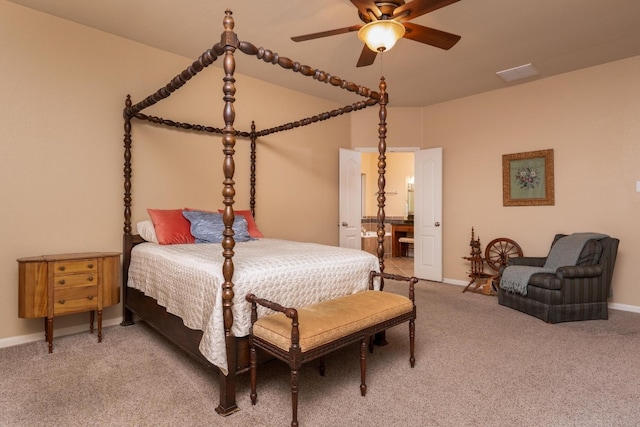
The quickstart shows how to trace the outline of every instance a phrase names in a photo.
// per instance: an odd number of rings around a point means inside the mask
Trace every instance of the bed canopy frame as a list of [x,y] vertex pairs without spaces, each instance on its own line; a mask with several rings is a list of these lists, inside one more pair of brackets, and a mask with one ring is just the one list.
[[[123,280],[123,325],[133,324],[133,313],[192,356],[217,372],[220,384],[220,402],[215,411],[224,416],[239,410],[236,404],[236,375],[248,371],[248,359],[244,354],[248,349],[246,337],[235,337],[231,330],[233,322],[233,261],[235,242],[232,226],[234,221],[234,197],[236,193],[233,180],[235,172],[234,149],[237,138],[249,138],[251,143],[250,152],[250,211],[255,215],[256,152],[257,138],[311,124],[375,105],[379,106],[378,140],[377,253],[380,269],[384,271],[385,172],[386,168],[386,124],[388,96],[384,76],[380,79],[378,92],[280,56],[276,53],[240,39],[234,31],[234,21],[231,10],[226,10],[223,22],[224,29],[219,42],[205,52],[187,68],[175,77],[165,86],[135,105],[127,94],[124,111],[124,193]],[[132,247],[145,241],[137,234],[132,234],[131,218],[132,214],[132,124],[133,120],[190,131],[222,135],[224,180],[222,192],[224,207],[222,218],[225,226],[222,243],[224,261],[222,269],[224,280],[222,287],[223,313],[226,348],[230,371],[225,375],[199,352],[198,345],[203,332],[189,329],[183,325],[181,319],[167,312],[152,299],[135,289],[127,287]],[[250,131],[239,131],[234,126],[236,114],[234,106],[236,89],[234,76],[236,65],[234,54],[238,51],[321,82],[360,95],[365,99],[343,107],[268,129],[256,130],[256,124],[252,122]],[[144,114],[140,112],[168,97],[221,56],[224,71],[223,84],[223,128],[184,123]]]

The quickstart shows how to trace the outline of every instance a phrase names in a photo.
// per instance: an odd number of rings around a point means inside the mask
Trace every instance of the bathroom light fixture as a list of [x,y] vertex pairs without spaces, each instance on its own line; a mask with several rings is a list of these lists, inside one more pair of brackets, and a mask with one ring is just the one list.
[[405,33],[405,28],[403,24],[393,20],[386,19],[386,20],[371,21],[358,30],[358,38],[365,43],[369,49],[375,52],[382,52],[391,49],[395,44]]

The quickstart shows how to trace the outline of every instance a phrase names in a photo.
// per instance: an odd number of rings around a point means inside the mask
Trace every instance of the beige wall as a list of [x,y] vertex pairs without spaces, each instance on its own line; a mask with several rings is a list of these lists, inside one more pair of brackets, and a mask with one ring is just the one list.
[[[628,59],[422,109],[425,147],[443,146],[444,166],[444,276],[464,280],[466,265],[459,257],[469,252],[470,230],[473,226],[484,244],[497,237],[510,237],[521,245],[526,255],[545,257],[554,234],[587,231],[602,232],[621,239],[613,282],[613,302],[640,307],[640,291],[635,267],[640,259],[640,229],[636,221],[640,216],[640,194],[635,191],[636,181],[640,180],[640,57]],[[555,206],[502,207],[501,158],[503,154],[531,151],[553,148],[555,160]]]
[[[637,223],[640,213],[640,194],[634,189],[640,177],[640,56],[629,59],[427,107],[410,109],[388,107],[388,143],[394,147],[412,146],[417,136],[420,140],[416,145],[422,148],[443,147],[443,259],[445,281],[462,282],[467,280],[468,265],[460,258],[469,254],[470,230],[474,227],[483,247],[496,237],[509,237],[518,242],[528,256],[545,256],[554,234],[587,231],[603,232],[621,239],[614,276],[612,301],[622,308],[640,310],[640,288],[635,267],[640,261],[640,228]],[[502,155],[553,148],[555,160],[555,206],[503,207],[502,202]],[[353,117],[351,133],[353,148],[376,146],[376,134],[363,124],[376,118],[372,111],[362,111]],[[392,100],[393,82],[388,81],[388,89]]]
[[[16,258],[51,253],[90,251],[120,251],[123,225],[123,129],[122,110],[127,92],[136,102],[162,87],[194,60],[183,58],[0,0],[0,78],[2,140],[0,144],[0,196],[4,202],[0,252],[0,339],[42,333],[42,319],[18,319],[18,277]],[[258,150],[257,223],[266,236],[337,244],[338,147],[349,147],[349,119],[348,115],[267,137]],[[222,207],[222,159],[220,137],[163,130],[141,124],[134,127],[133,221],[146,218],[145,208]],[[337,105],[237,74],[236,110],[238,129],[249,130],[252,119],[260,130],[334,109]],[[162,103],[144,112],[179,121],[222,127],[222,70],[212,66]],[[238,141],[236,171],[238,192],[236,208],[248,208],[248,142]],[[88,314],[56,318],[56,330],[87,324]],[[105,322],[121,316],[120,306],[105,309]],[[257,66],[273,67],[256,59]]]

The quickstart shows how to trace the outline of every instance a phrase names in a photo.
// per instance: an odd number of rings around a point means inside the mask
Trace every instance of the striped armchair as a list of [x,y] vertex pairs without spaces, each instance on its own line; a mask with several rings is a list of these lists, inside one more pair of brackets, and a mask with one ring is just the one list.
[[[607,300],[611,293],[611,283],[619,242],[617,238],[608,237],[598,240],[589,240],[585,245],[575,266],[567,266],[558,268],[555,273],[537,273],[532,275],[528,282],[526,295],[520,295],[500,289],[498,293],[499,304],[518,310],[541,319],[548,323],[609,318]],[[509,265],[523,265],[542,267],[545,263],[547,257],[521,257],[509,259]],[[565,234],[557,234],[551,246]]]

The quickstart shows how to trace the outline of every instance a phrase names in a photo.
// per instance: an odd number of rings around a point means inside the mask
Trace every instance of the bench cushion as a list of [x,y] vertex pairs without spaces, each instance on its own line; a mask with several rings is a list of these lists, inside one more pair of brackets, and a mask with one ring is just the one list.
[[[413,304],[409,298],[388,292],[368,290],[326,301],[297,309],[298,314],[301,352],[305,352],[377,324],[404,314],[412,312]],[[253,335],[271,343],[288,352],[291,345],[291,320],[282,313],[277,313],[259,318],[253,325]]]

